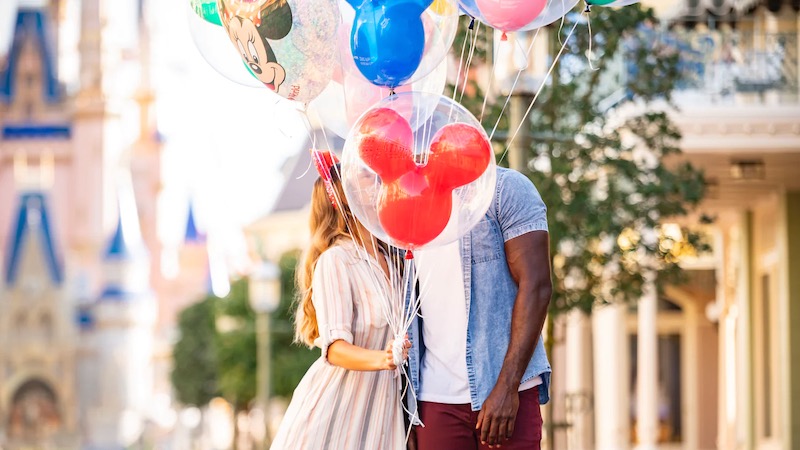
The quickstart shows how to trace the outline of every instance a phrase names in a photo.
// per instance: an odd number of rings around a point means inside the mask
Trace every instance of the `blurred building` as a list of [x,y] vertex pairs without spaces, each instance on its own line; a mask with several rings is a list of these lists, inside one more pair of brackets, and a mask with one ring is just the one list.
[[[13,14],[11,40],[0,66],[0,298],[0,448],[118,448],[147,440],[147,430],[169,427],[174,420],[169,372],[171,347],[178,310],[207,293],[208,265],[205,236],[199,231],[190,206],[184,243],[178,254],[179,274],[167,280],[161,270],[162,247],[157,232],[159,195],[161,187],[161,144],[156,127],[150,78],[149,38],[142,1],[72,0],[4,0],[3,14]],[[65,82],[61,72],[72,72],[71,82]]]
[[319,129],[313,135],[305,140],[296,154],[285,162],[282,168],[285,182],[272,208],[269,213],[248,226],[245,230],[248,246],[255,260],[262,259],[277,261],[287,252],[306,249],[310,239],[309,220],[311,195],[314,183],[319,176],[314,167],[310,150],[314,142],[325,143],[319,147],[327,147],[340,157],[344,143],[343,139],[330,132],[324,133]]
[[[683,158],[703,169],[710,183],[708,195],[700,209],[716,219],[712,225],[701,224],[699,216],[686,219],[680,224],[701,227],[713,239],[713,254],[683,262],[690,282],[679,286],[662,286],[663,295],[650,291],[633,310],[622,306],[597,309],[590,318],[574,312],[560,322],[554,355],[556,412],[553,421],[566,425],[558,435],[556,447],[574,449],[680,448],[685,449],[800,449],[800,357],[800,238],[800,61],[798,55],[800,24],[799,2],[775,0],[642,0],[658,12],[661,29],[670,31],[667,44],[678,48],[689,79],[673,95],[680,109],[672,115],[682,132]],[[679,233],[676,224],[664,224],[664,229]],[[622,71],[636,77],[634,67]]]

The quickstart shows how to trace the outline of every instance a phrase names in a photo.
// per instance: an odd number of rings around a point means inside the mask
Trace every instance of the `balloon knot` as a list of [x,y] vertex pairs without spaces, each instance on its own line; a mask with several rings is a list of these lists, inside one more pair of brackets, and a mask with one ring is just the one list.
[[584,13],[591,13],[591,4],[587,2],[586,5],[585,10],[584,8]]
[[394,88],[390,88],[389,91],[389,96],[393,96],[397,93],[395,93],[395,89]]
[[471,20],[468,28],[470,29],[468,30],[474,30],[475,19],[473,18],[471,18]]
[[507,36],[506,32],[503,32],[501,37],[501,41],[506,41],[508,40],[508,36]]
[[408,260],[412,260],[414,257],[413,252],[409,250],[406,252],[405,259]]

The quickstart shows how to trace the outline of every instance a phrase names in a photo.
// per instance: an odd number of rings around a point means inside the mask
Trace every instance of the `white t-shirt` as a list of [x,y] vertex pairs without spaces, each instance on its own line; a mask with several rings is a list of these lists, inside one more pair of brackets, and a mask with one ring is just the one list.
[[[423,401],[451,404],[466,404],[471,403],[466,361],[466,340],[468,319],[459,241],[433,249],[414,251],[419,281],[421,306],[420,311],[423,321],[422,331],[425,349],[420,368],[420,388],[419,399]],[[542,383],[541,377],[536,377],[520,385],[520,391],[532,388]]]

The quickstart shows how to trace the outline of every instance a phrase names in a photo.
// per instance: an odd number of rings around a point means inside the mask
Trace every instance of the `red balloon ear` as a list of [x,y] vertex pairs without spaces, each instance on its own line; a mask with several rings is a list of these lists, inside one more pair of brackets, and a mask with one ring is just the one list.
[[416,167],[412,157],[413,136],[411,128],[406,119],[393,110],[385,108],[381,108],[369,112],[363,120],[359,130],[360,138],[358,146],[360,156],[364,163],[377,173],[384,183],[393,181]]
[[492,152],[491,147],[481,131],[467,124],[461,123],[447,124],[439,130],[433,138],[427,164],[425,169],[431,184],[440,189],[451,190],[470,183],[479,178],[487,168]]
[[[452,206],[452,196],[450,191],[443,193],[428,189],[418,189],[427,183],[421,174],[416,172],[403,177],[401,182],[397,182],[385,185],[378,203],[378,216],[381,224],[388,235],[400,246],[407,249],[415,249],[428,243],[437,237],[445,228],[449,222]],[[402,186],[412,187],[411,192]]]

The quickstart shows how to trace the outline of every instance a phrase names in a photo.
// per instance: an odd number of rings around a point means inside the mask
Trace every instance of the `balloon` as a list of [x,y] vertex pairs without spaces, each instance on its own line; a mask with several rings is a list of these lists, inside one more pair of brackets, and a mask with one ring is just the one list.
[[[325,127],[342,138],[346,138],[352,126],[364,112],[377,103],[390,95],[390,89],[374,85],[365,79],[356,71],[342,71],[346,73],[337,80],[335,76],[324,92],[309,104],[309,111],[315,113]],[[448,61],[441,62],[436,69],[425,77],[413,83],[395,88],[396,93],[415,91],[436,94],[442,94],[446,86]],[[346,59],[343,64],[347,61],[354,66],[352,60]]]
[[452,242],[465,234],[484,216],[490,204],[496,181],[495,164],[491,145],[480,123],[464,108],[445,96],[411,92],[390,96],[363,114],[346,139],[342,161],[342,177],[344,190],[352,212],[372,234],[391,245],[410,250],[430,248]]
[[336,0],[217,0],[223,24],[236,53],[264,86],[276,92],[283,97],[303,103],[310,101],[322,92],[332,78],[336,55],[336,32],[340,17]]
[[476,4],[486,20],[486,23],[492,27],[504,32],[519,30],[534,20],[543,10],[548,0],[476,0]]
[[211,21],[197,13],[194,5],[190,4],[187,10],[188,27],[197,50],[209,65],[221,75],[228,79],[244,86],[255,87],[263,86],[258,80],[242,62],[240,57],[230,49],[230,43],[223,27],[215,24]]
[[560,20],[570,11],[576,6],[579,0],[549,0],[547,5],[540,15],[535,18],[532,22],[520,29],[523,31],[528,31],[538,29]]
[[421,15],[431,4],[433,0],[348,0],[355,10],[356,14],[350,40],[352,55],[358,69],[369,80],[378,85],[392,87],[402,84],[415,72],[422,58],[425,41],[425,34]]
[[191,4],[192,8],[198,16],[210,23],[221,26],[222,24],[219,14],[216,0],[191,0]]
[[353,60],[353,70],[366,80],[378,86],[393,88],[419,80],[431,72],[444,60],[456,34],[458,22],[458,8],[455,0],[341,0],[340,5],[348,40],[340,42],[341,58]]
[[616,0],[604,6],[615,7],[622,7],[632,5],[639,2],[639,0]]
[[[529,23],[518,29],[522,31],[534,30],[543,27],[561,19],[562,17],[575,7],[579,0],[548,0],[545,7],[539,15]],[[476,0],[459,0],[459,6],[465,13],[478,20],[484,23],[489,23],[479,9]]]

